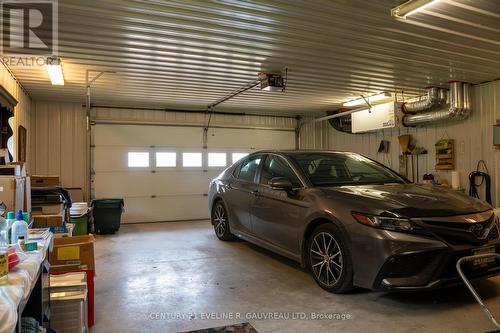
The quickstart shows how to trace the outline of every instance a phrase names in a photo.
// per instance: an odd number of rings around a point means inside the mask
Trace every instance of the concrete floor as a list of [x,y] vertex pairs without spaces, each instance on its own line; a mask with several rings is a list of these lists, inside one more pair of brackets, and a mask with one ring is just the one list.
[[[178,332],[248,321],[260,332],[330,332],[334,331],[359,332],[489,332],[494,328],[464,287],[429,292],[396,294],[370,292],[363,289],[348,295],[334,295],[320,289],[309,275],[298,264],[242,241],[224,242],[217,240],[208,221],[193,222],[157,223],[122,226],[118,235],[98,236],[96,246],[96,324],[92,332]],[[477,289],[494,312],[500,317],[500,277],[475,283]],[[310,320],[313,313],[343,313],[345,320],[332,319]],[[290,320],[256,318],[272,311],[275,317],[290,316]],[[309,320],[292,319],[295,312],[297,317],[307,315]],[[219,316],[207,319],[206,315]],[[242,317],[230,319],[230,315]]]

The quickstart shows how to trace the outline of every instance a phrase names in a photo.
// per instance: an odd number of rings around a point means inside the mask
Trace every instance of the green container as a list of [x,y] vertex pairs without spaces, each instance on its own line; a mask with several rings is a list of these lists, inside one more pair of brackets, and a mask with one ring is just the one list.
[[73,235],[74,236],[88,235],[88,214],[84,215],[79,217],[71,217],[71,223],[74,224]]
[[118,231],[120,227],[121,219],[122,212],[124,211],[124,200],[120,198],[112,198],[110,199],[94,199],[91,203],[94,227],[96,233],[101,234],[110,234],[114,233]]

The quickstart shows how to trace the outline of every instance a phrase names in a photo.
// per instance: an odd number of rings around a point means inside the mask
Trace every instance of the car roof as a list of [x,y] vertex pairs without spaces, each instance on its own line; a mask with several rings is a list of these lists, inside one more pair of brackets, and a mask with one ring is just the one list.
[[347,151],[327,150],[319,150],[297,149],[290,149],[288,150],[262,150],[251,153],[250,155],[261,154],[266,154],[273,153],[275,154],[290,155],[302,153],[332,153],[343,154],[347,153],[352,154],[357,154],[352,152]]

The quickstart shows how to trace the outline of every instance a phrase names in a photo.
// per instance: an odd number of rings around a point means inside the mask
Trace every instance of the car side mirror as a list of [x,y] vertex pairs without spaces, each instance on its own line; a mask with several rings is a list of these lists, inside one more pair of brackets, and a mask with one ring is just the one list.
[[272,188],[279,189],[287,191],[291,190],[293,187],[293,186],[289,179],[288,179],[284,177],[273,177],[269,182],[269,184]]

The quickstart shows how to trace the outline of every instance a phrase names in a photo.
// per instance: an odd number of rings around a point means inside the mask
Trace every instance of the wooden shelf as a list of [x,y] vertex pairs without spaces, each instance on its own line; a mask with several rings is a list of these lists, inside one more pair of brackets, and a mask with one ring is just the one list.
[[455,170],[454,161],[454,143],[452,139],[447,140],[440,140],[439,143],[435,145],[436,153],[436,161],[435,170]]
[[454,165],[436,165],[435,168],[437,170],[452,170],[454,169]]

